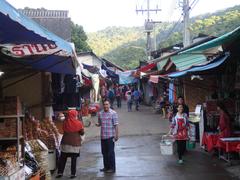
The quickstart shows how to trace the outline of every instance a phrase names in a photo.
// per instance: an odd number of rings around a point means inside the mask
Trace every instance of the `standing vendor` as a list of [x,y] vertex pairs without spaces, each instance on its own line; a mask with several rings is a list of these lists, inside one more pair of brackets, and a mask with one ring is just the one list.
[[185,104],[184,99],[182,96],[179,96],[177,101],[177,105],[175,107],[174,105],[173,112],[174,117],[177,113],[178,111],[178,105],[182,105],[183,107],[183,113],[187,114],[188,118],[189,116],[189,107]]
[[220,116],[218,128],[220,131],[220,137],[223,138],[230,137],[231,135],[231,120],[230,122],[231,117],[225,106],[222,102],[218,102],[217,105],[218,110],[220,114]]

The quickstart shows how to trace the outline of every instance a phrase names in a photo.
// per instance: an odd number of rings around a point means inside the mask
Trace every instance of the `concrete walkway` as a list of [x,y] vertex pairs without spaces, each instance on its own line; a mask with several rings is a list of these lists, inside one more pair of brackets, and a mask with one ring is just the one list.
[[[144,135],[163,134],[169,132],[169,122],[166,120],[162,119],[160,115],[158,114],[154,114],[152,109],[153,108],[144,106],[140,106],[140,111],[137,111],[133,110],[132,112],[127,112],[127,106],[125,102],[124,101],[122,109],[115,109],[118,113],[119,118],[119,122],[120,136]],[[86,128],[86,136],[87,140],[99,137],[99,128],[96,127],[95,124],[97,121],[97,117],[93,117],[95,118],[92,118],[92,125],[90,128]],[[134,109],[134,105],[133,108]]]
[[[146,107],[142,107],[139,112],[126,112],[125,104],[122,109],[118,110],[120,121],[120,128],[121,136],[119,140],[116,144],[116,161],[117,169],[115,174],[109,175],[98,171],[102,166],[102,158],[99,137],[98,139],[99,129],[93,126],[87,129],[87,141],[82,147],[81,152],[81,156],[78,160],[77,173],[77,179],[86,180],[133,180],[216,180],[225,180],[236,179],[224,169],[224,163],[216,158],[212,158],[211,156],[200,149],[188,152],[185,157],[185,163],[182,165],[178,165],[176,156],[165,156],[161,155],[159,145],[161,138],[161,134],[168,132],[169,123],[166,120],[160,119],[160,115],[154,114],[152,113],[150,108]],[[67,164],[64,176],[62,179],[68,179],[70,174],[70,159]]]

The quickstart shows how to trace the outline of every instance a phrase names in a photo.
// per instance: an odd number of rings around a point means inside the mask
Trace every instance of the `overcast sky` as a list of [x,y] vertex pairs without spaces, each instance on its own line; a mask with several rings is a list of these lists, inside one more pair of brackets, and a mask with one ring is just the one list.
[[[141,8],[141,6],[146,9],[146,4],[147,0],[6,0],[16,8],[22,8],[26,7],[35,8],[39,8],[43,7],[47,9],[54,10],[69,10],[69,14],[72,20],[76,23],[82,25],[87,32],[91,32],[103,29],[109,26],[139,26],[143,25],[146,15],[139,14],[137,15],[135,11],[136,7]],[[155,8],[158,3],[158,7],[163,10],[157,14],[152,12],[151,18],[156,21],[167,21],[178,20],[181,15],[181,10],[178,6],[178,0],[150,0],[152,8]],[[193,1],[197,2],[195,7],[191,11],[191,16],[211,12],[229,7],[240,4],[240,0],[190,0],[190,6]]]

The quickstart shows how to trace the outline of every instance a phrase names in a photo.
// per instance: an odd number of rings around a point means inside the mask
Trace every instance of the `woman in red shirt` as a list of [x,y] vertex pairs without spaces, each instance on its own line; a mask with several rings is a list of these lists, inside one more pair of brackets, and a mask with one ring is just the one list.
[[220,111],[220,116],[218,128],[220,131],[220,137],[223,138],[230,137],[231,135],[231,123],[230,119],[231,119],[230,115],[227,110],[225,106],[222,102],[218,102],[217,105],[219,113]]

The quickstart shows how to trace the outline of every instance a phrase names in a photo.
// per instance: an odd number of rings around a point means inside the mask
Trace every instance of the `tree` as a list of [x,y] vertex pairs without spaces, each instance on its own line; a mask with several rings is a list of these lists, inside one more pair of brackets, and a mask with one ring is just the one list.
[[72,21],[71,26],[71,31],[72,29],[71,36],[71,41],[75,44],[76,52],[79,53],[77,52],[91,51],[91,49],[87,42],[87,38],[88,39],[86,34],[83,29],[83,27],[77,24],[74,24]]

